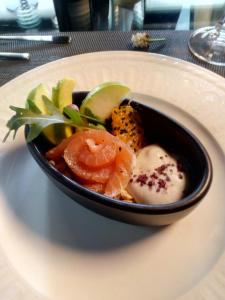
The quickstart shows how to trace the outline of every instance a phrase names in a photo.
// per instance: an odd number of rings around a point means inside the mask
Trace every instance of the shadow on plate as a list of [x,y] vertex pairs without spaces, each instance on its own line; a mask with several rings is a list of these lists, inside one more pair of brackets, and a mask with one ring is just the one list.
[[12,212],[29,230],[51,242],[71,248],[75,248],[91,252],[108,251],[119,248],[128,246],[142,240],[152,238],[167,227],[144,227],[131,225],[108,219],[89,210],[76,203],[66,196],[50,182],[43,172],[39,168],[24,145],[16,148],[12,151],[6,153],[1,156],[0,161],[1,172],[0,175],[0,186],[3,193],[3,198]]

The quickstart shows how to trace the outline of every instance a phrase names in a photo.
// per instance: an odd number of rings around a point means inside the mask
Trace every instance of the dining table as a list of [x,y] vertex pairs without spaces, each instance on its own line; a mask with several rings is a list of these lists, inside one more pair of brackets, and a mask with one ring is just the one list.
[[[55,79],[66,74],[77,74],[78,89],[86,84],[79,84],[79,80],[88,81],[90,76],[90,85],[100,81],[94,79],[94,73],[98,74],[99,79],[117,78],[115,70],[119,69],[119,79],[123,78],[128,82],[134,82],[138,93],[149,91],[152,85],[154,101],[153,106],[171,114],[196,134],[208,150],[212,160],[214,176],[211,188],[206,198],[198,207],[194,213],[175,224],[163,228],[147,227],[125,224],[98,215],[70,200],[45,177],[32,158],[25,145],[23,132],[14,140],[0,146],[0,299],[9,300],[110,300],[115,299],[134,300],[138,299],[145,300],[223,300],[225,296],[225,241],[224,237],[225,223],[224,184],[225,168],[224,164],[225,100],[225,67],[211,65],[199,60],[190,53],[187,43],[193,30],[145,30],[153,40],[146,49],[134,48],[131,36],[141,31],[91,31],[69,32],[41,31],[35,34],[42,36],[50,35],[71,37],[70,43],[60,44],[50,42],[21,40],[0,40],[1,52],[30,53],[30,60],[0,58],[0,102],[4,103],[0,109],[0,134],[3,135],[6,118],[10,114],[7,106],[24,103],[27,95],[23,94],[35,82],[45,83],[46,78],[50,77],[48,83],[53,83]],[[145,75],[140,77],[142,67]],[[124,65],[126,75],[121,71]],[[164,38],[155,42],[154,38]],[[100,69],[96,68],[99,59]],[[12,33],[15,37],[21,33]],[[90,75],[87,71],[90,63]],[[161,100],[165,95],[166,101]]]
[[[69,35],[71,38],[71,44],[59,45],[50,43],[29,41],[1,41],[1,52],[29,52],[31,56],[29,61],[20,61],[3,59],[0,61],[1,65],[0,84],[1,85],[23,73],[41,65],[66,57],[81,54],[100,51],[123,51],[127,50],[132,51],[139,51],[142,49],[133,49],[131,38],[135,32],[109,31],[65,32],[61,33],[49,32],[39,32],[39,35],[47,35],[51,34],[56,35]],[[156,53],[173,57],[187,61],[203,67],[216,73],[222,76],[225,76],[225,71],[223,67],[210,65],[199,60],[191,54],[188,48],[188,40],[192,32],[193,31],[157,30],[153,30],[150,32],[146,31],[153,38],[165,38],[165,41],[161,42],[151,42],[149,49],[143,50],[152,53]]]

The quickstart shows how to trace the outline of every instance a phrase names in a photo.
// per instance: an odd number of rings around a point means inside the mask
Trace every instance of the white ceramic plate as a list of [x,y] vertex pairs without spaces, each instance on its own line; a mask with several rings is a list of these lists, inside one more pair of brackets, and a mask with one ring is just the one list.
[[77,90],[88,90],[105,81],[121,81],[131,87],[137,99],[163,111],[184,124],[198,136],[207,149],[212,160],[214,172],[213,182],[209,192],[204,200],[193,213],[174,225],[163,228],[144,228],[116,222],[93,213],[75,203],[54,187],[41,171],[26,149],[22,130],[14,142],[9,141],[0,148],[0,298],[17,300],[36,299],[65,300],[76,299],[83,300],[140,299],[144,300],[205,299],[224,299],[225,291],[225,183],[225,162],[224,158],[225,142],[225,80],[211,72],[186,62],[163,56],[136,52],[104,52],[76,56],[53,62],[26,73],[0,88],[0,139],[6,134],[5,123],[11,116],[11,112],[8,108],[9,104],[23,106],[26,94],[41,81],[51,86],[64,77],[71,76],[77,79]]

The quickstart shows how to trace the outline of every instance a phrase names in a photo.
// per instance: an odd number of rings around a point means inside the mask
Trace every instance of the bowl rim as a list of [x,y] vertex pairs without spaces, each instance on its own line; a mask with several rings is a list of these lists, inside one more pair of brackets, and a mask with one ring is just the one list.
[[[204,173],[202,178],[199,184],[195,190],[190,194],[181,199],[171,203],[165,204],[152,204],[136,203],[128,202],[117,199],[112,198],[88,189],[83,186],[74,180],[67,177],[60,172],[52,165],[44,157],[36,145],[35,140],[27,143],[28,148],[34,158],[46,172],[58,182],[79,195],[86,197],[102,205],[108,206],[122,210],[134,212],[144,214],[155,214],[153,215],[162,214],[175,213],[189,208],[193,206],[199,202],[205,195],[208,191],[212,182],[213,174],[212,162],[205,148],[198,138],[188,129],[183,125],[169,116],[159,110],[152,108],[149,106],[141,103],[142,106],[152,110],[160,114],[176,124],[174,125],[181,127],[195,142],[198,146],[202,153],[206,164]],[[25,135],[26,137],[28,127],[26,124],[25,131]],[[79,91],[79,93],[85,93],[85,91]]]

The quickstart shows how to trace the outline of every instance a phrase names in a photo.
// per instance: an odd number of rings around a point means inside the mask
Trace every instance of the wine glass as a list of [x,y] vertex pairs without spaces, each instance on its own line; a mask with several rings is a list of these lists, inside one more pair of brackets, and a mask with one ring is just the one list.
[[215,26],[205,27],[195,30],[190,37],[188,44],[189,48],[193,55],[201,60],[213,65],[225,66],[225,15],[223,18],[216,23]]

